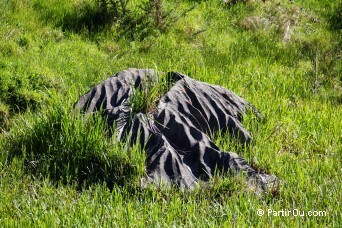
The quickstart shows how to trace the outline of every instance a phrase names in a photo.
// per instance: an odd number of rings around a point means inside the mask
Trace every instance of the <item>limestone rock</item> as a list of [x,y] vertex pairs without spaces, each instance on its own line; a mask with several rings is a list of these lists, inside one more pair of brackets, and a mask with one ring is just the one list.
[[253,107],[249,102],[223,87],[198,81],[180,73],[171,72],[166,75],[169,90],[160,98],[156,107],[146,113],[142,112],[132,112],[130,100],[136,89],[149,89],[158,79],[157,73],[150,69],[127,69],[105,80],[98,85],[94,87],[77,101],[75,108],[87,113],[93,113],[101,110],[103,115],[107,118],[109,128],[114,124],[116,128],[115,132],[118,140],[128,140],[132,143],[140,143],[147,154],[145,184],[151,182],[157,184],[161,182],[167,185],[175,184],[182,188],[193,188],[199,180],[208,181],[218,169],[222,173],[234,174],[243,171],[247,176],[248,185],[260,186],[260,189],[265,189],[270,180],[275,181],[272,175],[260,174],[248,164],[246,160],[232,152],[223,152],[212,142],[210,137],[217,131],[228,132],[243,143],[247,143],[252,139],[249,133],[242,125],[242,116],[246,109]]

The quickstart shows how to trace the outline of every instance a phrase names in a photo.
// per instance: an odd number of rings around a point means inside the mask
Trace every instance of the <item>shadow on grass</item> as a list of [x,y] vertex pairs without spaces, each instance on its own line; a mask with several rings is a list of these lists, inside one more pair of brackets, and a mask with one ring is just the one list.
[[143,18],[139,18],[134,14],[125,8],[123,9],[115,7],[117,3],[110,4],[106,1],[98,0],[95,1],[87,1],[76,3],[60,3],[57,1],[53,1],[49,4],[47,4],[43,1],[38,1],[34,3],[34,8],[38,14],[40,20],[60,28],[64,31],[68,31],[74,33],[85,34],[89,37],[95,37],[102,34],[106,30],[115,25],[115,29],[119,34],[117,35],[131,37],[135,36],[134,33],[141,32],[139,31],[147,28],[142,24]]
[[342,3],[339,3],[337,7],[335,9],[330,16],[328,21],[330,26],[330,29],[333,30],[337,31],[340,30],[341,32],[342,28]]
[[53,1],[48,4],[43,1],[36,1],[33,6],[36,11],[37,11],[39,19],[47,23],[51,23],[53,26],[60,27],[64,31],[80,32],[86,30],[89,32],[100,32],[118,16],[116,15],[111,15],[111,19],[107,11],[96,1],[92,2],[86,1],[78,3],[68,4],[63,2]]
[[[141,41],[150,36],[156,36],[169,30],[172,25],[177,22],[180,18],[184,17],[196,7],[192,6],[179,12],[171,7],[179,7],[172,5],[167,8],[161,7],[156,13],[155,5],[149,2],[141,2],[134,7],[128,8],[127,4],[121,3],[125,1],[114,1],[100,0],[71,3],[63,3],[53,0],[49,5],[42,1],[38,1],[34,3],[34,8],[38,13],[39,19],[51,24],[56,27],[60,27],[64,31],[68,31],[82,34],[86,34],[88,38],[94,38],[103,35],[107,30],[112,35],[116,35],[131,40],[139,40]],[[160,14],[160,18],[156,16]]]

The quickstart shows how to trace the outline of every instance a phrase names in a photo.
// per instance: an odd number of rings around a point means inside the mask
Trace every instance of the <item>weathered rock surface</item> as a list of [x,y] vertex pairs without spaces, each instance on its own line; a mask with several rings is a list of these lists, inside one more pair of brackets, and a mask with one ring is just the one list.
[[107,118],[108,126],[115,126],[117,140],[128,140],[132,143],[140,142],[147,154],[146,167],[147,172],[144,182],[175,184],[183,188],[193,188],[199,180],[208,181],[218,169],[222,173],[234,174],[238,172],[244,172],[247,176],[247,183],[264,191],[277,181],[275,176],[259,173],[248,164],[245,159],[232,152],[222,152],[209,138],[217,131],[228,132],[243,143],[247,143],[252,139],[249,133],[241,124],[243,112],[251,106],[247,101],[223,87],[200,82],[180,73],[171,72],[167,74],[167,81],[170,89],[160,98],[156,108],[147,113],[133,113],[129,102],[135,89],[146,89],[158,80],[156,72],[149,69],[127,69],[107,79],[94,87],[77,101],[75,107],[86,113],[91,113],[99,111]]

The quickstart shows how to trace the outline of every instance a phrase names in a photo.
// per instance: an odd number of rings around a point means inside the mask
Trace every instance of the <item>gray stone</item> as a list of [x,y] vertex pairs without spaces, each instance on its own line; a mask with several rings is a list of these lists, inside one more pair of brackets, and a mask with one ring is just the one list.
[[144,89],[148,91],[158,81],[158,75],[154,70],[146,69],[127,69],[107,79],[94,87],[77,101],[75,108],[87,113],[101,112],[107,119],[108,127],[116,126],[115,132],[118,140],[127,140],[131,143],[141,143],[147,156],[146,165],[146,176],[142,184],[153,183],[158,184],[162,183],[166,185],[175,184],[182,188],[193,188],[200,181],[209,181],[216,171],[230,175],[242,172],[247,175],[247,186],[255,186],[260,190],[266,190],[270,184],[274,184],[277,178],[271,175],[259,173],[249,165],[245,159],[232,152],[222,152],[211,140],[211,136],[219,131],[229,133],[243,143],[249,143],[251,139],[249,132],[242,125],[242,116],[247,109],[254,108],[251,104],[231,91],[219,86],[197,81],[183,74],[171,72],[166,76],[169,89],[159,100],[155,108],[146,113],[141,112],[133,113],[129,102],[136,89]]

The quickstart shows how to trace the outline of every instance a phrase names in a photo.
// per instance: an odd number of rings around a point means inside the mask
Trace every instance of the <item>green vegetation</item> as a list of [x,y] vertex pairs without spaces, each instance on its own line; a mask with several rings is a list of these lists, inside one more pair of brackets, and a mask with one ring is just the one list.
[[[299,226],[337,226],[341,224],[342,99],[342,60],[341,1],[274,1],[221,1],[217,0],[203,1],[165,1],[45,0],[0,0],[0,216],[0,226],[90,226],[194,226]],[[190,192],[177,189],[140,188],[140,179],[144,174],[144,153],[138,145],[132,148],[107,137],[108,130],[99,116],[85,117],[73,111],[73,103],[90,88],[114,73],[130,67],[156,69],[160,71],[178,71],[207,82],[224,86],[250,101],[266,116],[262,123],[248,114],[245,119],[245,126],[253,134],[253,143],[247,147],[239,145],[224,135],[217,136],[216,141],[223,151],[231,150],[240,154],[256,167],[278,176],[285,182],[279,191],[261,198],[246,190],[242,178],[216,176],[208,186]],[[327,216],[267,216],[267,209],[278,210],[325,211]],[[154,89],[146,99],[151,101],[160,94],[159,89]],[[264,209],[266,215],[259,217],[256,209]],[[121,2],[128,3],[117,8],[112,6]],[[136,109],[146,109],[146,102]]]

